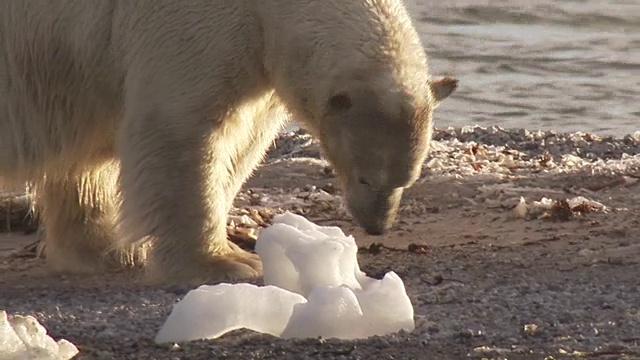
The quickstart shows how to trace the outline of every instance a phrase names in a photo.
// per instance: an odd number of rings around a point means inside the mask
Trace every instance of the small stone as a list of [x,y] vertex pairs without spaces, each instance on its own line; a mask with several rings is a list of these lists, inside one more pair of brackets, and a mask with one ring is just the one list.
[[534,335],[538,333],[539,331],[539,327],[535,324],[525,324],[523,327],[523,332],[527,335]]
[[586,248],[578,251],[578,256],[584,257],[591,256],[596,252],[587,248]]
[[519,203],[517,204],[513,210],[513,213],[516,218],[520,218],[522,219],[526,217],[527,213],[527,205],[525,200],[524,197],[520,197]]

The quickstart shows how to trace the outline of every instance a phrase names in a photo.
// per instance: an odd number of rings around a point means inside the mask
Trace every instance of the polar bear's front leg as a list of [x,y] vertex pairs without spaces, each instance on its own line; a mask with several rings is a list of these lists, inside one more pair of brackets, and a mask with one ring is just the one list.
[[121,164],[121,187],[123,199],[121,235],[129,245],[144,238],[150,240],[152,244],[148,257],[147,270],[150,282],[169,285],[180,284],[197,284],[256,277],[262,274],[262,264],[257,256],[241,250],[227,240],[226,219],[229,206],[226,193],[233,184],[233,164],[225,139],[229,135],[220,130],[221,122],[213,121],[203,113],[189,111],[181,112],[158,109],[140,112],[136,108],[127,112],[121,127],[117,146]]
[[286,109],[274,92],[269,91],[253,101],[245,103],[229,115],[225,131],[233,136],[225,139],[230,158],[234,165],[231,170],[233,171],[232,182],[226,193],[229,202],[230,210],[234,200],[241,188],[263,159],[268,149],[273,143],[289,116]]
[[133,245],[119,249],[115,248],[116,226],[119,199],[117,188],[118,166],[117,162],[109,161],[94,168],[89,168],[78,174],[52,174],[37,184],[36,203],[40,209],[45,229],[45,253],[47,265],[54,271],[70,273],[99,273],[104,271],[120,269],[127,266],[142,264],[144,257],[144,248],[139,245]]

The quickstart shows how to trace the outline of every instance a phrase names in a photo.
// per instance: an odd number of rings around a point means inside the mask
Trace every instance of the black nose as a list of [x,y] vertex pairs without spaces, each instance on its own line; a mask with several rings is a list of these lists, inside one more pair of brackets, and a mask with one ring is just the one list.
[[368,180],[363,177],[359,177],[358,180],[359,184],[363,185],[370,186],[370,184]]

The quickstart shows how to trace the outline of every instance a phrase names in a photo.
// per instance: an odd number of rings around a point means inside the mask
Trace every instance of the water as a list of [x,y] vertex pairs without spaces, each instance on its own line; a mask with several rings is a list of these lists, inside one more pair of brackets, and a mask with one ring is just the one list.
[[460,86],[455,95],[443,102],[436,112],[436,127],[472,125],[476,124],[484,126],[498,125],[513,128],[550,129],[561,131],[586,131],[602,134],[620,135],[640,130],[640,0],[611,0],[607,1],[587,0],[526,1],[522,0],[465,0],[429,1],[405,0],[430,57],[430,65],[432,74],[450,74],[460,78]]
[[605,135],[621,135],[640,130],[640,0],[555,0],[539,1],[511,0],[427,0],[405,0],[430,58],[431,73],[435,75],[448,74],[456,76],[460,81],[458,90],[438,108],[435,117],[436,127],[474,125],[566,131],[582,131]]

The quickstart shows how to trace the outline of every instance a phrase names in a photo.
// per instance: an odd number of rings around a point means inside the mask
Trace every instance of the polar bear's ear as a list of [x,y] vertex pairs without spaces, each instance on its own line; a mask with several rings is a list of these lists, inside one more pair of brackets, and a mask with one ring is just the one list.
[[332,96],[329,100],[329,105],[332,111],[344,111],[350,109],[352,106],[352,102],[351,98],[349,94],[345,92],[341,92]]
[[440,102],[446,98],[457,88],[458,80],[452,77],[443,77],[438,79],[429,81],[430,88],[436,104],[440,103]]

